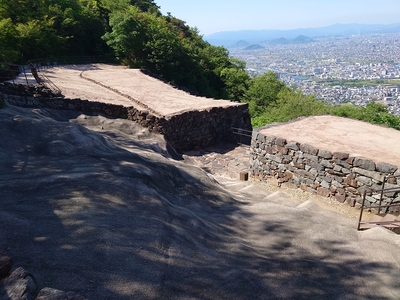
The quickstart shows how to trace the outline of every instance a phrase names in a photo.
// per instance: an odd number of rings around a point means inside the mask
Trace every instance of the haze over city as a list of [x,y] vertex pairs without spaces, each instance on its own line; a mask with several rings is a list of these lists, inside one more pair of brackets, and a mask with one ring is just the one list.
[[163,14],[172,13],[170,14],[185,21],[189,26],[198,28],[201,34],[206,35],[222,31],[248,30],[277,29],[285,30],[289,29],[327,26],[338,23],[347,24],[353,23],[368,24],[385,24],[400,23],[400,4],[398,0],[383,0],[379,1],[373,0],[306,0],[302,1],[294,0],[269,1],[259,0],[253,0],[248,2],[223,0],[208,0],[189,2],[182,0],[157,0],[156,2]]

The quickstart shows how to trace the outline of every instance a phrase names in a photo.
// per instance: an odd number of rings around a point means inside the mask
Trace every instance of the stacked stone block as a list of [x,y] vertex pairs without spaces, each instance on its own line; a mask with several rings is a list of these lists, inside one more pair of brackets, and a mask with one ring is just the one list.
[[[385,177],[391,175],[400,176],[400,169],[396,166],[384,162],[376,163],[372,160],[360,157],[351,157],[348,153],[333,152],[323,149],[319,149],[311,145],[290,141],[274,136],[265,136],[255,131],[252,136],[250,166],[250,176],[256,179],[282,186],[297,188],[326,197],[334,197],[340,202],[346,202],[351,206],[358,206],[362,201],[362,197],[365,190],[378,190],[382,188]],[[384,194],[382,205],[400,202],[400,196],[395,193]],[[384,188],[400,187],[400,178],[389,178]],[[380,194],[374,194],[367,197],[366,205],[375,205],[379,203]],[[397,212],[400,207],[394,207],[390,209]]]
[[0,84],[0,97],[7,104],[21,107],[38,108],[47,108],[78,111],[89,114],[101,114],[109,117],[127,119],[135,122],[142,126],[147,128],[152,132],[164,135],[167,141],[179,151],[185,151],[189,150],[200,149],[220,141],[225,141],[234,142],[236,139],[232,131],[232,127],[245,129],[251,131],[252,128],[247,104],[238,103],[228,107],[214,107],[199,111],[187,111],[171,116],[159,116],[150,110],[139,110],[133,106],[127,107],[121,105],[117,105],[79,99],[71,99],[53,96],[44,97],[31,91],[22,85],[16,85],[11,93],[9,85]]

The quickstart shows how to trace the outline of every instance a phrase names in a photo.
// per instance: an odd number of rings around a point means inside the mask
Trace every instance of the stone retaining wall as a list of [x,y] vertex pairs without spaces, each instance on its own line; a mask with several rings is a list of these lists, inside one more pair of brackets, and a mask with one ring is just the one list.
[[128,119],[137,123],[155,133],[163,134],[168,142],[179,151],[183,151],[203,148],[219,141],[235,141],[236,138],[232,132],[232,127],[252,130],[247,104],[238,103],[228,107],[214,107],[200,111],[189,111],[171,116],[158,116],[146,110],[138,110],[133,106],[127,107],[99,102],[79,99],[68,99],[51,95],[51,92],[41,90],[39,91],[31,90],[32,87],[20,85],[0,84],[0,98],[4,100],[6,104],[22,107],[37,108],[47,108],[80,111],[89,114],[100,114],[114,118]]
[[[255,179],[261,180],[276,185],[297,188],[326,197],[334,197],[340,202],[346,202],[352,206],[360,206],[365,189],[381,189],[385,175],[400,175],[400,169],[396,166],[386,163],[378,163],[362,157],[350,157],[348,153],[333,152],[323,149],[319,149],[307,144],[301,144],[295,141],[289,142],[285,139],[272,136],[265,136],[254,130],[251,143],[250,176]],[[395,193],[388,193],[384,197],[382,205],[400,201],[400,196]],[[378,204],[380,195],[367,196],[366,205]],[[399,187],[400,179],[390,178],[385,188]],[[399,206],[389,209],[398,212]]]

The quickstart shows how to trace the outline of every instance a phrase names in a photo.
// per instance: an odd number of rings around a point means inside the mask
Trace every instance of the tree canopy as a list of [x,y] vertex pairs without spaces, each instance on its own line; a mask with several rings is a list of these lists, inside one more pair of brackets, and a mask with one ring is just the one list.
[[373,102],[369,102],[366,107],[349,104],[345,104],[338,106],[334,106],[328,103],[317,100],[314,95],[305,95],[299,90],[294,90],[286,86],[280,81],[276,75],[271,72],[255,78],[254,78],[249,88],[245,94],[244,99],[249,105],[249,109],[252,119],[252,123],[253,127],[261,127],[267,124],[278,122],[284,122],[304,116],[327,115],[327,114],[355,119],[375,124],[382,125],[400,130],[400,117],[391,114],[386,106]]
[[173,83],[201,95],[217,98],[228,98],[238,101],[243,94],[249,77],[244,70],[244,64],[232,59],[225,48],[213,46],[203,40],[196,29],[189,26],[183,21],[171,15],[163,16],[154,0],[43,0],[39,1],[29,0],[1,0],[0,5],[0,61],[25,64],[29,60],[66,56],[96,56],[113,54],[121,62],[133,67],[144,68]]

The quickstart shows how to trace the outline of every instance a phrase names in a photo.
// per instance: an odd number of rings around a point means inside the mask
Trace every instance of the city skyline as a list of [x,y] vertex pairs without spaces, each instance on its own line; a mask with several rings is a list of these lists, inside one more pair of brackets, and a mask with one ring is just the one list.
[[245,46],[230,49],[231,55],[246,63],[246,71],[252,76],[257,76],[269,71],[275,72],[285,84],[295,89],[300,89],[304,94],[313,95],[318,99],[336,105],[348,102],[358,106],[365,106],[372,101],[376,101],[387,106],[390,112],[395,115],[400,116],[400,33],[361,35],[355,35],[344,38],[331,37],[319,38],[310,43],[272,44],[265,43],[261,48],[254,50],[246,50]]
[[224,0],[213,1],[207,0],[192,2],[188,6],[187,1],[179,0],[155,0],[156,4],[160,7],[161,12],[165,15],[169,13],[174,16],[185,21],[188,26],[198,28],[200,34],[205,35],[223,31],[250,30],[276,29],[283,30],[302,28],[309,28],[327,26],[339,23],[344,24],[358,23],[363,24],[387,24],[400,23],[400,3],[396,0],[383,0],[379,1],[373,0],[305,0],[301,1],[295,0],[268,1],[258,0],[253,0],[245,3],[241,2]]

